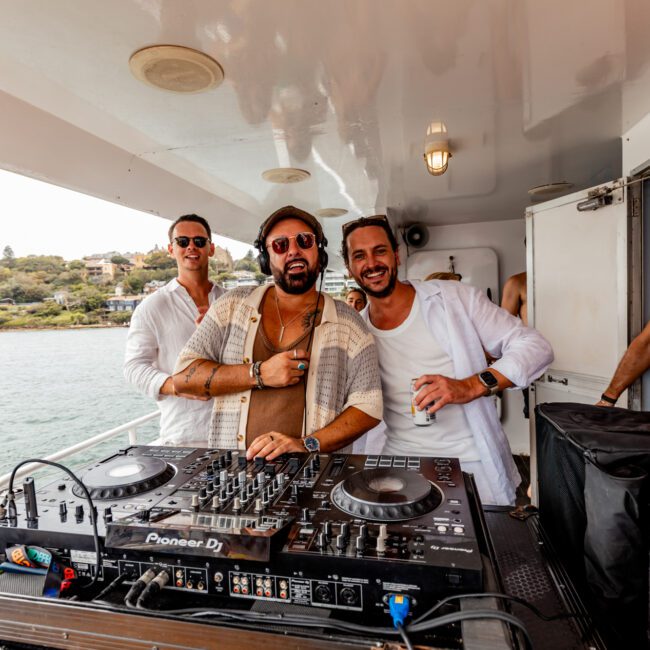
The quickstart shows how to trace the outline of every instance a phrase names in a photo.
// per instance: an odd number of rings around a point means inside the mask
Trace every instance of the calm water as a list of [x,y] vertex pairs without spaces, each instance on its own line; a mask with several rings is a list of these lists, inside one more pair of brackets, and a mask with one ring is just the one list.
[[[10,471],[16,462],[31,457],[40,457],[88,438],[156,410],[155,402],[127,385],[122,375],[122,363],[128,329],[123,328],[49,331],[0,332],[0,439],[3,445],[0,455],[0,474]],[[125,434],[96,448],[82,452],[69,461],[60,461],[73,467],[105,456],[110,449],[126,445],[128,438]],[[159,420],[155,419],[138,429],[138,440],[147,441],[155,438]]]

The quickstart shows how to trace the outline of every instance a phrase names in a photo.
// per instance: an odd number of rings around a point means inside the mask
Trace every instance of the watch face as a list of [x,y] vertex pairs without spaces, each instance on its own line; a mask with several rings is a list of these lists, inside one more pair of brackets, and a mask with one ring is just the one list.
[[485,385],[489,387],[493,387],[498,385],[498,381],[490,371],[486,371],[479,374],[479,378],[482,380]]
[[320,447],[320,443],[314,436],[309,436],[304,439],[304,445],[307,450],[311,452],[315,452],[319,451]]

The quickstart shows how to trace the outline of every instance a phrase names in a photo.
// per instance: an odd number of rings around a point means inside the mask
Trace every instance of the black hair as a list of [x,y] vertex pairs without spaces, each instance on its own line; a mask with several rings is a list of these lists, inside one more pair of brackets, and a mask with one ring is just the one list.
[[204,227],[208,236],[208,238],[211,242],[211,229],[206,219],[196,214],[187,214],[179,217],[173,222],[168,231],[168,235],[170,243],[172,243],[173,232],[175,227],[180,223],[185,222],[193,222],[198,223]]
[[398,241],[386,217],[382,215],[378,215],[370,217],[363,217],[357,220],[344,224],[342,231],[342,235],[341,254],[346,265],[348,265],[348,252],[347,239],[350,234],[357,229],[362,227],[377,226],[384,230],[393,251],[396,252],[398,249]]

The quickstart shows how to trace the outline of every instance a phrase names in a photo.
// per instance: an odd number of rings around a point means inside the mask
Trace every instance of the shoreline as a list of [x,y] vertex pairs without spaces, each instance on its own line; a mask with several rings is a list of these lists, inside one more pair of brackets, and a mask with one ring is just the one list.
[[121,324],[87,324],[74,325],[58,327],[54,326],[44,326],[40,327],[36,326],[13,328],[4,328],[0,327],[0,334],[4,332],[16,332],[39,331],[62,330],[96,329],[105,328],[128,328],[128,326]]

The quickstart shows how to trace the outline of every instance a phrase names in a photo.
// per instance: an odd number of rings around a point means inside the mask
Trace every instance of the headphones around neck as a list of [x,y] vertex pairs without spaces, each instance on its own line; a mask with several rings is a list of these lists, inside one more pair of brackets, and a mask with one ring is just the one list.
[[[272,275],[268,250],[265,245],[266,238],[263,234],[266,224],[266,220],[260,228],[256,239],[252,245],[258,250],[258,261],[261,272],[268,276]],[[315,234],[319,256],[319,272],[324,274],[328,264],[328,254],[325,247],[329,244],[318,222],[315,229],[312,224],[304,223],[315,230]]]

